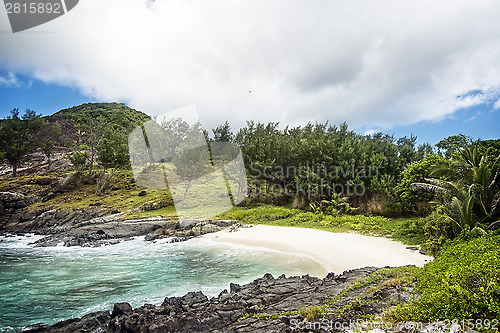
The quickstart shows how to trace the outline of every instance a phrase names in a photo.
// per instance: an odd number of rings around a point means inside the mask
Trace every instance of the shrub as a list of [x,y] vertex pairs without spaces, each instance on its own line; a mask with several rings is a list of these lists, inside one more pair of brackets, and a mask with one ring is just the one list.
[[448,163],[443,157],[431,154],[428,154],[424,159],[409,165],[401,174],[401,179],[395,189],[396,196],[398,199],[399,206],[404,214],[408,214],[409,213],[418,216],[426,216],[429,212],[429,206],[425,204],[436,196],[432,193],[414,190],[411,186],[412,183],[419,182],[428,177],[433,169],[440,165]]
[[446,245],[438,258],[426,265],[417,275],[417,291],[422,294],[418,300],[396,308],[391,315],[394,319],[402,321],[431,321],[449,319],[489,319],[500,318],[500,236],[493,236],[489,235],[476,238],[466,242],[458,239]]
[[88,162],[88,157],[89,157],[87,152],[74,152],[73,154],[67,157],[73,165],[75,169],[79,172],[83,171],[87,166]]

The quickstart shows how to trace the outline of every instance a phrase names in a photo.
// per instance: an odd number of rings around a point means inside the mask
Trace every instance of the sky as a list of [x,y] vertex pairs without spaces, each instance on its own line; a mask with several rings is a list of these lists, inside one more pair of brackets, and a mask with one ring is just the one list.
[[436,143],[443,138],[460,133],[483,139],[500,138],[500,2],[496,0],[463,1],[340,0],[334,1],[277,0],[273,1],[253,0],[202,1],[198,0],[81,0],[75,8],[57,19],[25,31],[12,33],[5,8],[0,7],[0,117],[6,117],[13,108],[34,110],[45,115],[86,102],[121,102],[152,116],[194,104],[205,128],[210,129],[228,120],[234,130],[245,125],[245,121],[278,122],[283,126],[296,126],[312,122],[347,123],[360,134],[369,134],[381,131],[398,137],[416,135],[419,143]]

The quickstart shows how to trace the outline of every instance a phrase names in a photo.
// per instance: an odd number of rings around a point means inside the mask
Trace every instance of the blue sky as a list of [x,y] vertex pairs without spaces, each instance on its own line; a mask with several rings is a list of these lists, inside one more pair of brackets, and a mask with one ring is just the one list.
[[15,84],[7,85],[0,85],[0,117],[3,118],[9,115],[12,109],[17,108],[22,112],[26,109],[36,110],[38,114],[48,115],[52,114],[62,109],[81,104],[91,102],[97,102],[97,100],[87,96],[82,95],[77,88],[47,83],[25,76],[21,76]]
[[114,0],[85,0],[65,15],[47,23],[22,32],[12,33],[4,7],[0,6],[0,116],[5,116],[13,108],[31,108],[45,115],[86,102],[121,102],[153,116],[194,104],[205,128],[212,128],[228,120],[234,129],[245,125],[246,120],[270,122],[293,126],[314,122],[337,124],[346,122],[360,134],[380,132],[402,136],[417,135],[419,143],[436,143],[443,138],[460,133],[476,138],[499,138],[500,107],[500,2],[496,0],[476,2],[451,0],[402,2],[398,0],[314,1],[243,1],[236,3],[220,0],[209,2],[120,0],[119,11]]

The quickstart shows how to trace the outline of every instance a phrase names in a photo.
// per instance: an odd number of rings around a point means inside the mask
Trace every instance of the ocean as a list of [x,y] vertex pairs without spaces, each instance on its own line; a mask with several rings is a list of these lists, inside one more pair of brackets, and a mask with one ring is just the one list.
[[205,238],[195,238],[181,243],[168,243],[167,238],[154,243],[145,241],[142,236],[115,245],[92,248],[84,247],[63,247],[34,248],[28,244],[41,237],[33,235],[21,236],[0,236],[0,332],[15,332],[28,325],[39,323],[52,324],[65,319],[82,316],[93,311],[110,310],[115,302],[129,302],[134,308],[147,303],[160,305],[165,297],[181,296],[190,291],[201,291],[210,297],[217,296],[223,289],[229,289],[229,282],[245,284],[270,272],[276,277],[282,274],[289,276],[308,274],[321,275],[325,272],[320,264],[310,258],[262,248],[216,242]]

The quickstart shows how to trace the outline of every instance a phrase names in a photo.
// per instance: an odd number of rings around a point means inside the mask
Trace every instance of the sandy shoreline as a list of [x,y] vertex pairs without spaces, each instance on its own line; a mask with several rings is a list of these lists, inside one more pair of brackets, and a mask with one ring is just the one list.
[[327,272],[332,272],[339,274],[346,270],[370,266],[377,267],[415,265],[421,267],[432,259],[432,257],[422,255],[417,251],[407,249],[404,244],[382,237],[365,236],[352,233],[334,233],[312,229],[258,225],[250,228],[242,228],[235,232],[221,231],[203,236],[217,242],[222,242],[267,248],[284,252],[309,256],[321,264]]

